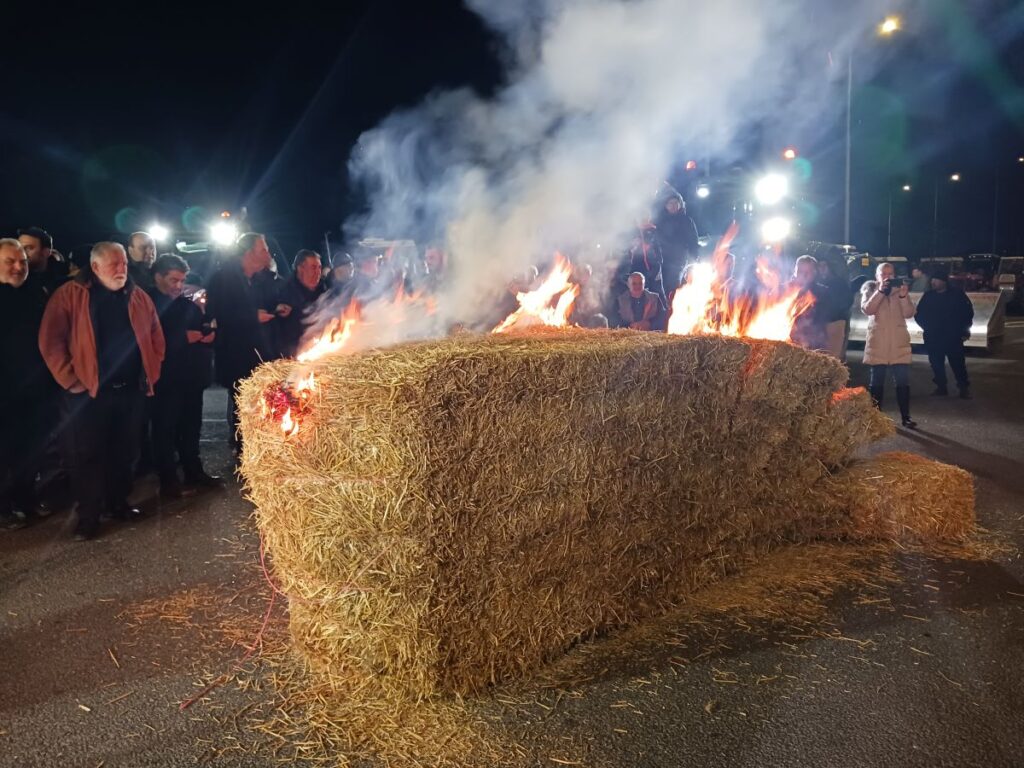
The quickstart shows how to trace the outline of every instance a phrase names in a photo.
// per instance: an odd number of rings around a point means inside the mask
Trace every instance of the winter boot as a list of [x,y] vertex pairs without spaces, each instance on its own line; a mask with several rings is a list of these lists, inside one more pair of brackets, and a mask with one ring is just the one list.
[[897,399],[901,417],[902,425],[909,429],[915,429],[917,425],[910,417],[910,390],[909,386],[897,386]]

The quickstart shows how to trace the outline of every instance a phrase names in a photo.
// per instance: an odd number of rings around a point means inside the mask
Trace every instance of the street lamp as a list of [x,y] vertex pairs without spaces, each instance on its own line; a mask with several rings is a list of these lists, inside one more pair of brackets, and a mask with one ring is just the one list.
[[795,148],[791,147],[787,147],[782,154],[783,159],[790,161],[794,160],[798,154]]
[[700,183],[696,188],[696,196],[701,199],[707,198],[710,194],[710,187],[704,183]]
[[[848,53],[847,68],[847,82],[845,172],[844,230],[844,244],[850,244],[850,219],[852,152],[852,87],[853,81],[852,66],[853,50]],[[880,36],[891,37],[902,28],[902,19],[897,16],[888,16],[878,25],[878,32]]]
[[891,35],[900,30],[902,26],[901,17],[892,15],[894,16],[887,16],[880,24],[878,28],[880,34],[887,36]]

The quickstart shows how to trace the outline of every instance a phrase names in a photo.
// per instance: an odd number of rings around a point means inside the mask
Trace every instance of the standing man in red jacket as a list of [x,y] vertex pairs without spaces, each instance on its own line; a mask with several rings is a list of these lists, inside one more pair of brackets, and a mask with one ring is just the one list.
[[132,486],[132,473],[139,442],[139,421],[145,396],[152,396],[166,348],[159,319],[149,295],[129,281],[127,255],[122,245],[111,242],[99,242],[91,249],[89,268],[56,291],[45,309],[39,335],[39,348],[52,375],[62,389],[61,422],[74,494],[79,505],[75,540],[91,539],[98,533],[100,514],[105,511],[115,518],[132,519],[142,514],[127,503]]

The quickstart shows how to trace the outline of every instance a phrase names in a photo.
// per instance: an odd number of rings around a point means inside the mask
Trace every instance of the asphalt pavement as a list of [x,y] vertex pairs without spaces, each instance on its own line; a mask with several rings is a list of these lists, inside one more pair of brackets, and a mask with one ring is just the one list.
[[[976,399],[932,398],[926,357],[915,354],[911,377],[917,432],[901,432],[871,450],[907,450],[959,465],[975,475],[979,522],[1002,542],[1002,551],[983,561],[905,555],[890,565],[899,582],[881,587],[876,601],[853,589],[831,597],[821,618],[752,632],[742,620],[681,625],[676,644],[617,654],[612,643],[592,679],[536,708],[509,709],[507,725],[529,754],[536,741],[535,765],[654,766],[1024,766],[1024,474],[1024,319],[1009,318],[1006,339],[996,352],[968,357]],[[243,710],[264,694],[228,684],[182,712],[179,704],[198,694],[203,680],[232,668],[258,633],[267,594],[254,586],[257,546],[247,503],[232,478],[225,490],[161,504],[152,478],[139,483],[135,496],[149,514],[136,524],[107,523],[99,540],[71,542],[72,519],[64,512],[23,531],[0,532],[0,766],[264,766],[277,765],[273,755],[221,749],[246,737],[225,725],[225,715]],[[230,476],[222,389],[208,392],[203,448],[209,470]],[[855,351],[851,356],[852,383],[867,382]]]

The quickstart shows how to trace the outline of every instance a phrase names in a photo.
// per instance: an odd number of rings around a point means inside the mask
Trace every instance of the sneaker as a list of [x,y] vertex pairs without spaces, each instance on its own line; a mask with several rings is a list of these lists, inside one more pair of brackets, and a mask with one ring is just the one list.
[[917,425],[911,418],[907,417],[908,418],[903,418],[901,422],[903,427],[911,430],[916,429]]

